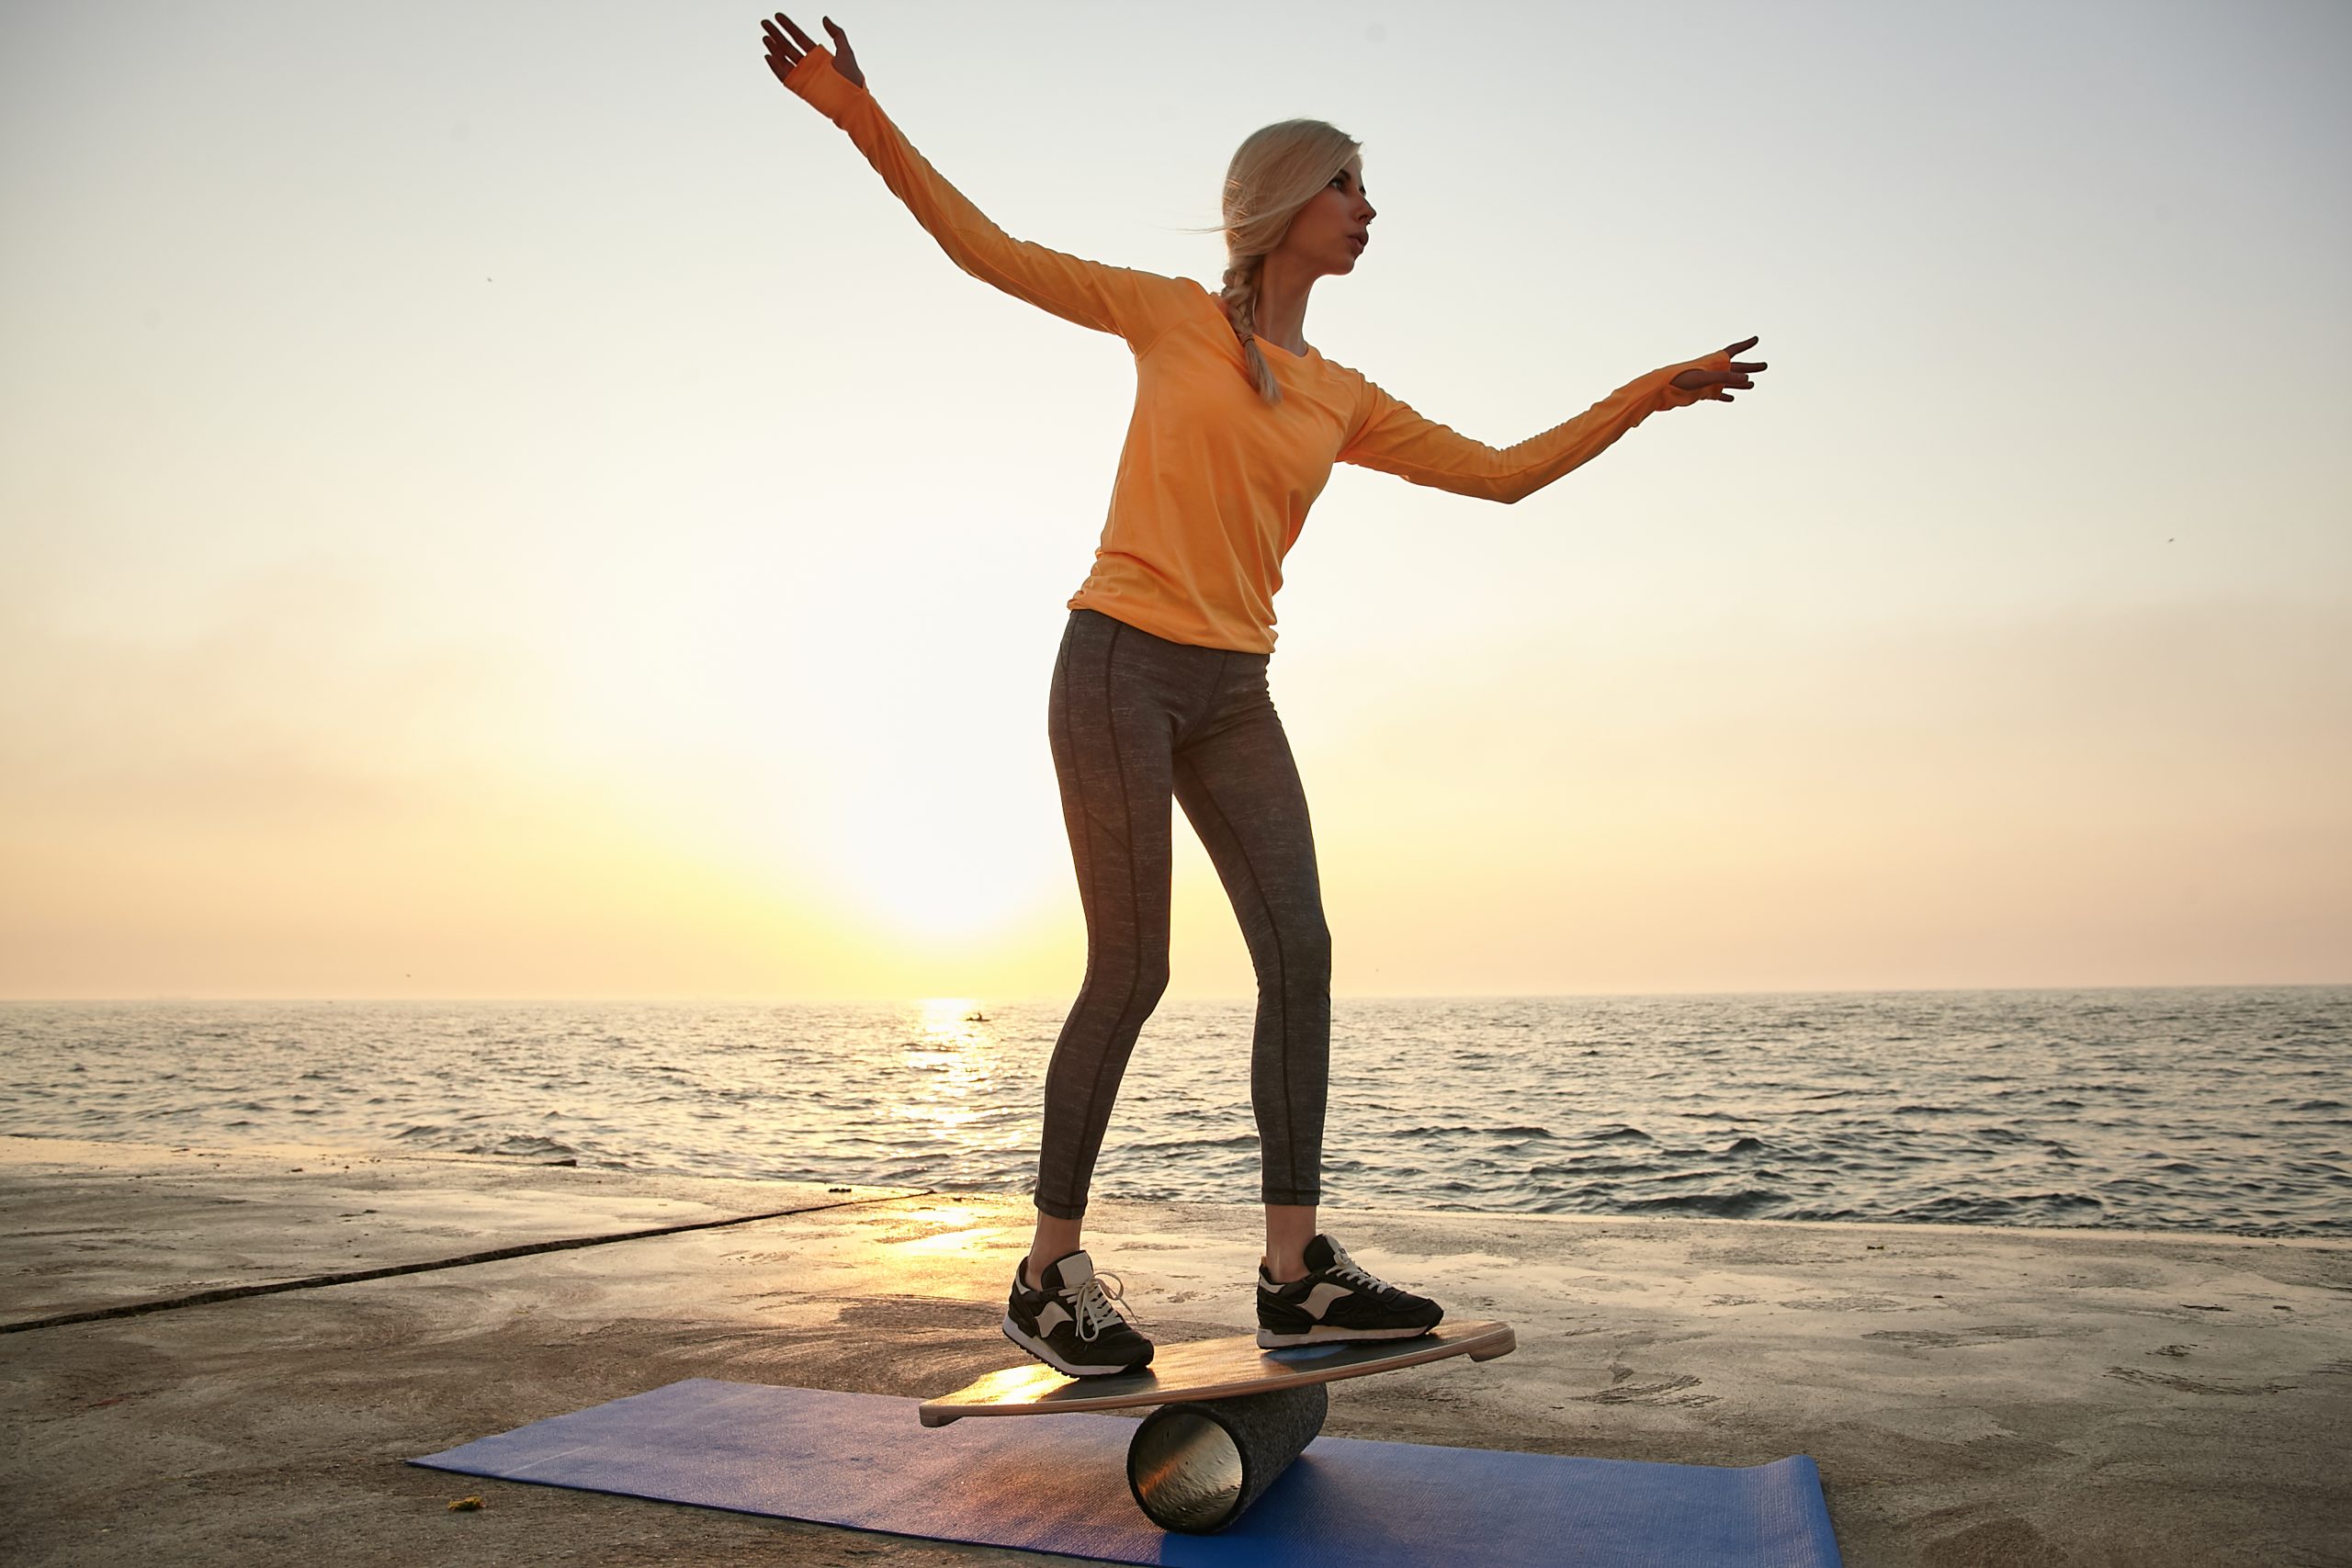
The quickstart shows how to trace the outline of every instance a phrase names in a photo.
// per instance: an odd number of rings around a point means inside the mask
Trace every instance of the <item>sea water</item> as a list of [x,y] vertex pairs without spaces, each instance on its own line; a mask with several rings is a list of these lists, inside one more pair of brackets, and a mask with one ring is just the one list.
[[[1334,1004],[1324,1205],[1572,1213],[2060,1225],[2312,1235],[2352,1235],[2352,987],[1340,1000]],[[354,1001],[0,1003],[0,1134],[175,1143],[247,1140],[474,1154],[600,1168],[1025,1194],[1035,1173],[1044,1074],[1067,1003],[948,998],[899,1005]],[[1127,1070],[1094,1179],[1095,1198],[1256,1202],[1259,1146],[1248,1092],[1254,1008],[1249,1001],[1169,1001],[1149,1020]]]

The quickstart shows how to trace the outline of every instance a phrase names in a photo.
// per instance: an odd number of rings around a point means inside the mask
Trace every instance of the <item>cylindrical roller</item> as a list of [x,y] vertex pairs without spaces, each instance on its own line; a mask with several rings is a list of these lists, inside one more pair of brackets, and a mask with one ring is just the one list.
[[1146,1515],[1164,1529],[1190,1533],[1214,1533],[1238,1519],[1318,1433],[1328,1412],[1327,1384],[1319,1382],[1268,1393],[1159,1406],[1144,1419],[1130,1445],[1127,1466],[1131,1490]]

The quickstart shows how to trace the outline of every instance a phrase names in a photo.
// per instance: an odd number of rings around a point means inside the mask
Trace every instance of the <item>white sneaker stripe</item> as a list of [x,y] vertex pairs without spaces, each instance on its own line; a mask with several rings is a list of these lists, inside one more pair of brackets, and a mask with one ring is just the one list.
[[1309,1316],[1318,1321],[1324,1317],[1333,1303],[1356,1292],[1349,1288],[1321,1281],[1313,1287],[1302,1305]]

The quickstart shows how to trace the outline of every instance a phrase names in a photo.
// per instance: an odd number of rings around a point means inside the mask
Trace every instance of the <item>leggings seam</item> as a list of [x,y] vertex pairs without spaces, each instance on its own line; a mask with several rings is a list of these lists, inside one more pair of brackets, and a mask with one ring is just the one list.
[[1202,797],[1216,815],[1220,826],[1233,842],[1266,918],[1275,952],[1277,995],[1283,1047],[1282,1090],[1287,1186],[1290,1194],[1297,1194],[1295,1119],[1291,1099],[1287,960],[1281,935],[1281,927],[1245,843],[1198,769],[1180,759],[1178,764],[1200,782]]
[[[1066,637],[1057,659],[1057,676],[1060,683],[1060,719],[1069,755],[1069,777],[1078,797],[1078,830],[1073,842],[1073,853],[1077,860],[1082,895],[1092,908],[1099,908],[1102,897],[1096,857],[1087,846],[1084,836],[1088,827],[1083,774],[1077,753],[1077,734],[1070,712],[1074,684],[1070,672],[1072,639]],[[1048,1173],[1041,1161],[1038,1184],[1034,1200],[1042,1210],[1048,1198],[1046,1189]],[[1050,1199],[1057,1208],[1072,1207],[1057,1190]]]
[[[1201,708],[1194,726],[1215,722],[1217,703],[1223,693],[1231,666],[1229,656],[1221,654],[1216,664],[1216,672],[1207,697]],[[1189,732],[1179,741],[1180,745],[1193,738]]]
[[[1123,753],[1118,741],[1112,692],[1112,668],[1123,624],[1114,623],[1106,647],[1102,680],[1105,729],[1113,751],[1114,773],[1126,831],[1122,836],[1129,872],[1130,905],[1137,912],[1139,940],[1142,935],[1140,922],[1142,897],[1135,855],[1133,809],[1125,777]],[[1094,1128],[1102,1077],[1113,1055],[1107,1048],[1097,1055],[1082,1128]],[[1126,994],[1115,1016],[1114,1039],[1125,1031],[1125,1020],[1133,1006],[1142,962],[1148,956],[1138,951],[1136,964],[1130,967]],[[1091,1188],[1091,1160],[1088,1161],[1088,1184]],[[1083,815],[1083,788],[1081,777],[1081,811]],[[1072,1201],[1063,1206],[1080,1207]]]

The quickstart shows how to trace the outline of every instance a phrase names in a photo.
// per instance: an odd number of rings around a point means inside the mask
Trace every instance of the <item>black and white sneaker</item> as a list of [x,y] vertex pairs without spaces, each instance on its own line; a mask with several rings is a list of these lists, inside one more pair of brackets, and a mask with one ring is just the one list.
[[1009,1339],[1052,1367],[1072,1377],[1101,1376],[1138,1370],[1151,1361],[1154,1347],[1125,1315],[1121,1303],[1124,1287],[1115,1275],[1097,1275],[1086,1251],[1074,1251],[1045,1268],[1040,1289],[1032,1289],[1023,1282],[1023,1265],[1018,1265],[1001,1330]]
[[1443,1309],[1436,1303],[1379,1280],[1354,1264],[1341,1247],[1320,1233],[1304,1249],[1308,1273],[1300,1280],[1276,1285],[1261,1263],[1258,1281],[1258,1346],[1269,1348],[1311,1344],[1415,1337],[1430,1331],[1443,1318]]

